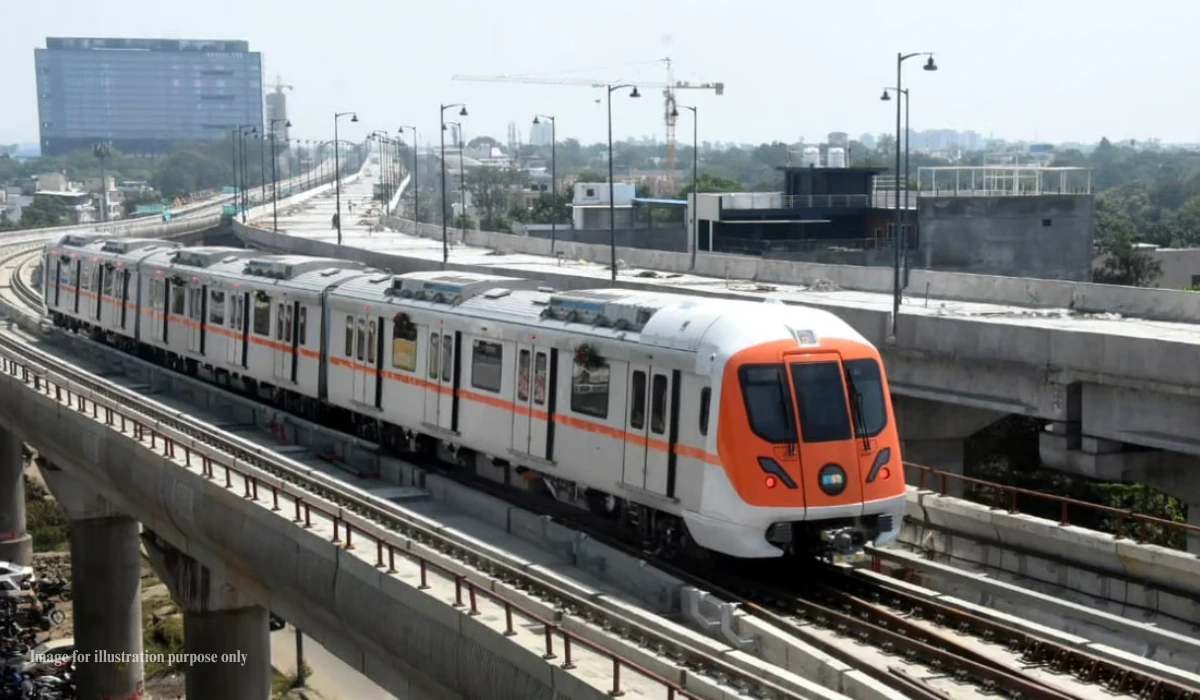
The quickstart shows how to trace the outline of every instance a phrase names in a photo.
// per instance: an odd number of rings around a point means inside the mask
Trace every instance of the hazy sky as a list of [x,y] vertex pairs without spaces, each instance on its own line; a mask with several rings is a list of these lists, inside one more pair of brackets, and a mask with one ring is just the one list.
[[[347,127],[346,137],[415,123],[425,144],[436,138],[438,103],[467,102],[466,137],[487,133],[504,140],[509,122],[517,123],[525,140],[535,111],[557,115],[560,135],[594,143],[606,139],[603,91],[582,87],[451,82],[451,75],[555,73],[573,77],[664,81],[665,71],[653,59],[671,56],[678,79],[726,82],[726,94],[684,90],[682,101],[700,106],[700,139],[718,141],[816,140],[834,129],[857,134],[895,131],[893,105],[878,102],[881,86],[895,83],[895,51],[936,51],[940,71],[926,74],[915,59],[906,64],[904,80],[913,93],[912,127],[970,129],[1000,137],[1055,141],[1158,137],[1168,141],[1200,141],[1196,68],[1200,63],[1200,3],[1193,0],[1009,0],[990,4],[953,0],[812,2],[803,0],[600,0],[596,2],[447,0],[392,2],[361,0],[122,0],[113,4],[86,0],[0,1],[0,63],[5,69],[0,142],[38,141],[33,52],[49,36],[92,36],[244,39],[262,53],[268,84],[278,75],[296,88],[288,100],[295,137],[331,137],[333,110],[357,110],[362,123]],[[647,89],[641,101],[614,97],[614,137],[663,135],[661,91]],[[679,120],[679,141],[692,140],[690,112]]]

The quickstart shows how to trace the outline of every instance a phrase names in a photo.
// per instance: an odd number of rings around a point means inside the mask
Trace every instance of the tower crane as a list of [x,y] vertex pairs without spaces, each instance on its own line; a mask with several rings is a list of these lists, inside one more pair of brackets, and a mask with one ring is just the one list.
[[541,75],[454,75],[451,80],[474,82],[497,82],[523,84],[569,85],[600,88],[621,82],[628,82],[643,88],[662,88],[664,97],[664,119],[666,126],[667,171],[667,190],[675,190],[674,176],[676,161],[676,150],[675,129],[677,118],[676,90],[687,89],[712,90],[717,95],[723,95],[725,86],[723,82],[692,83],[684,81],[676,81],[673,76],[671,58],[663,58],[667,71],[667,82],[661,83],[633,80],[605,80],[581,78],[560,78]]

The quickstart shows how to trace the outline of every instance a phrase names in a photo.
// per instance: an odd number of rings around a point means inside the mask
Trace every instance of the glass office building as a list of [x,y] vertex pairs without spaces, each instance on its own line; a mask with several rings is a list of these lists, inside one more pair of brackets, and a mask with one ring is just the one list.
[[263,97],[261,53],[251,52],[247,41],[87,38],[46,38],[46,48],[34,49],[42,154],[57,155],[108,140],[116,149],[131,153],[161,153],[177,141],[222,140],[238,125],[251,124],[263,129]]

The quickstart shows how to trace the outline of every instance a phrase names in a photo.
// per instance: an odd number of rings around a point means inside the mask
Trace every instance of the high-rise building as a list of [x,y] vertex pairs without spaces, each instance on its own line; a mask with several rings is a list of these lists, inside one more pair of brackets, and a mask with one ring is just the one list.
[[45,48],[34,49],[42,154],[53,155],[88,147],[99,141],[110,141],[117,150],[136,153],[164,152],[173,142],[223,139],[238,125],[253,125],[263,132],[263,94],[261,53],[251,52],[247,41],[50,37]]
[[529,143],[532,146],[545,146],[550,145],[552,138],[552,124],[547,120],[541,120],[537,123],[531,125]]

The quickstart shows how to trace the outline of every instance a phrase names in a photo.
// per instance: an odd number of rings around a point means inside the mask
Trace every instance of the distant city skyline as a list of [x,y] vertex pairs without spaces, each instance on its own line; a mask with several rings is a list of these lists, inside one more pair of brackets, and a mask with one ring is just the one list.
[[[364,0],[343,0],[334,8],[314,0],[295,0],[287,5],[210,0],[183,23],[152,0],[129,0],[98,13],[82,0],[61,0],[55,3],[28,3],[7,14],[0,58],[6,68],[6,108],[0,115],[0,142],[38,140],[37,93],[32,51],[49,36],[196,37],[246,41],[263,54],[263,75],[295,86],[287,105],[295,138],[331,138],[333,111],[357,110],[361,122],[345,130],[355,140],[374,130],[415,124],[425,144],[438,142],[437,105],[467,103],[466,134],[489,133],[505,143],[508,123],[520,124],[524,136],[535,113],[555,114],[559,136],[593,144],[605,140],[607,111],[602,90],[576,86],[455,82],[454,74],[536,74],[551,78],[591,78],[647,84],[666,80],[663,56],[671,56],[678,81],[723,81],[724,95],[682,90],[679,102],[699,107],[700,140],[743,143],[819,141],[830,131],[877,135],[894,131],[896,102],[880,103],[879,89],[895,82],[896,51],[934,51],[940,70],[928,74],[912,61],[904,71],[905,87],[911,89],[913,128],[973,130],[1012,141],[1096,143],[1104,135],[1115,142],[1156,136],[1169,143],[1200,142],[1200,129],[1191,117],[1196,106],[1190,67],[1200,62],[1200,45],[1188,33],[1200,20],[1200,4],[1145,0],[1131,13],[1101,12],[1084,0],[1014,0],[995,8],[929,0],[916,13],[912,7],[876,0],[829,6],[755,0],[735,8],[710,0],[611,1],[603,6],[556,6],[553,12],[523,12],[503,3],[445,0],[413,12]],[[664,136],[662,91],[647,86],[638,101],[619,91],[612,96],[613,134],[616,139]],[[679,118],[678,141],[691,143],[691,115],[684,110]],[[1003,37],[1007,49],[980,51],[980,42]],[[365,20],[335,24],[337,17]]]

